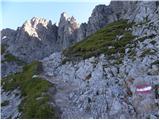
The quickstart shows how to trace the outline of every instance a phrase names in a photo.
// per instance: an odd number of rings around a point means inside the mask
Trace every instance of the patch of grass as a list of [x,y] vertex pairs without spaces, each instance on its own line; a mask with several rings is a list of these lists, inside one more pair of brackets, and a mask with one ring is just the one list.
[[7,53],[9,54],[5,54],[4,56],[7,62],[16,61],[18,60],[16,57],[11,54]]
[[139,56],[141,57],[145,57],[147,55],[151,55],[156,53],[151,51],[153,50],[149,49],[145,49],[141,55]]
[[[125,46],[129,43],[134,39],[134,37],[128,29],[129,28],[132,26],[132,23],[128,23],[127,20],[119,20],[121,21],[114,22],[101,29],[95,33],[88,37],[82,41],[79,42],[69,48],[64,50],[63,53],[69,60],[74,60],[78,58],[83,59],[85,59],[93,56],[97,56],[103,53],[109,55],[110,57],[110,55],[118,53],[118,52],[124,54],[125,52]],[[124,36],[122,37],[116,37],[118,36]],[[112,46],[112,48],[109,47]]]
[[13,55],[9,53],[6,53],[4,56],[5,60],[3,62],[2,60],[2,64],[4,62],[15,62],[20,65],[24,64],[25,62],[19,59]]
[[[49,102],[49,96],[47,93],[48,89],[53,86],[49,83],[49,82],[43,79],[36,77],[38,78],[32,78],[33,75],[35,75],[39,74],[40,70],[39,69],[41,65],[41,63],[35,61],[28,65],[27,65],[23,68],[23,72],[19,73],[13,74],[7,77],[2,79],[2,84],[3,88],[5,91],[9,91],[13,90],[17,88],[20,88],[21,92],[21,94],[23,97],[24,98],[19,107],[19,109],[22,113],[21,118],[27,118],[25,119],[34,118],[53,118],[57,118],[56,112],[55,111],[48,102]],[[36,99],[40,97],[42,97],[42,98],[38,100]]]
[[2,108],[4,106],[5,106],[9,105],[9,101],[7,100],[5,100],[5,101],[1,103]]

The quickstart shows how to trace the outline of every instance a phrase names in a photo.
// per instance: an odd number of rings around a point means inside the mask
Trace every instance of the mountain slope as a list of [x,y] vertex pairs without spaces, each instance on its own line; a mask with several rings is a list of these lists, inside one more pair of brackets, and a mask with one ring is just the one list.
[[[157,1],[112,1],[109,6],[101,5],[96,6],[88,22],[80,25],[78,25],[73,17],[68,17],[65,12],[61,15],[61,19],[58,26],[54,25],[50,22],[43,19],[35,18],[27,22],[20,28],[16,31],[8,29],[3,30],[2,39],[3,50],[2,57],[2,64],[5,78],[2,79],[2,93],[3,103],[2,112],[3,118],[15,118],[19,117],[26,118],[54,118],[57,111],[60,118],[72,118],[76,119],[81,118],[106,118],[114,119],[121,118],[131,119],[136,118],[155,119],[159,118],[158,108],[159,110],[159,77],[159,55],[159,24],[158,8],[159,6]],[[39,62],[34,62],[23,69],[22,68],[26,63],[34,60],[38,60],[41,61],[43,70],[39,73],[37,69]],[[49,86],[53,84],[54,88]],[[43,104],[40,103],[42,99]],[[61,50],[65,48],[63,52]],[[7,76],[12,73],[12,75]],[[48,110],[48,105],[50,106]]]
[[84,40],[76,44],[64,51],[64,55],[70,59],[72,59],[72,57],[77,59],[80,57],[84,59],[87,58],[94,56],[97,56],[103,53],[110,55],[117,53],[124,55],[125,50],[125,46],[130,43],[131,43],[134,38],[134,37],[129,29],[131,29],[132,25],[132,23],[127,23],[127,20],[122,20],[120,21],[119,21],[112,23],[101,29],[92,35],[88,37]]
[[[49,118],[58,118],[58,116],[56,112],[52,102],[49,101],[51,101],[50,98],[51,93],[48,92],[48,89],[53,89],[54,86],[52,84],[45,80],[39,77],[38,75],[42,70],[41,63],[39,62],[32,62],[31,64],[27,65],[23,68],[23,71],[15,74],[13,74],[2,79],[2,104],[8,101],[8,104],[2,106],[2,118],[8,118],[8,116],[12,118],[26,118],[30,119],[37,118],[44,118],[42,119]],[[9,99],[6,99],[8,96]],[[11,95],[11,98],[9,98],[10,97]]]
[[[49,80],[56,84],[57,88],[57,92],[55,96],[56,105],[60,107],[62,113],[60,118],[111,118],[109,119],[118,118],[125,118],[129,119],[136,118],[150,118],[155,119],[159,118],[158,112],[159,106],[158,100],[159,100],[158,94],[159,84],[158,77],[159,71],[158,42],[159,38],[158,29],[158,10],[153,7],[156,2],[129,2],[124,5],[132,4],[136,5],[136,11],[138,10],[137,14],[138,14],[142,16],[132,18],[132,16],[131,10],[129,15],[131,18],[128,22],[123,19],[122,21],[113,22],[95,33],[92,34],[85,39],[64,50],[63,53],[55,53],[48,57],[42,60],[44,71],[43,75]],[[144,13],[145,6],[152,6],[151,10],[147,10]],[[142,90],[149,89],[149,92],[138,92]],[[152,16],[149,12],[153,12]],[[134,9],[135,5],[131,7]],[[119,2],[117,3],[121,4],[123,3]],[[63,88],[59,87],[63,85]],[[70,90],[68,86],[70,86]]]
[[97,5],[92,12],[91,17],[90,16],[87,23],[83,23],[80,25],[75,21],[77,20],[73,17],[74,16],[70,17],[65,12],[61,14],[60,20],[58,26],[54,25],[49,19],[49,21],[43,18],[40,18],[34,17],[30,20],[26,21],[22,26],[23,27],[18,27],[16,31],[7,29],[2,30],[2,44],[3,44],[9,47],[7,47],[7,51],[17,57],[23,60],[30,62],[34,60],[39,60],[50,55],[52,53],[58,51],[60,51],[74,44],[75,43],[84,39],[110,23],[116,21],[123,19],[127,19],[131,22],[139,22],[143,21],[143,19],[149,20],[153,18],[154,18],[154,20],[153,24],[156,25],[158,20],[158,8],[158,2],[144,1],[146,2],[137,1],[139,2],[129,1],[111,1],[111,4],[107,6],[105,5]]
[[[67,49],[62,53],[55,53],[48,57],[42,60],[44,71],[43,75],[50,81],[56,84],[57,94],[56,92],[55,99],[56,105],[60,108],[62,113],[60,118],[111,118],[109,119],[118,118],[125,118],[129,119],[136,118],[158,118],[158,110],[159,106],[158,99],[158,69],[158,40],[157,27],[152,24],[153,21],[145,21],[145,20],[139,23],[131,23],[124,21],[120,21],[114,22],[101,29],[94,34],[90,35],[86,40],[80,42],[72,46]],[[150,92],[142,92],[138,93],[139,86],[142,86],[151,88]],[[140,33],[136,31],[143,31]]]

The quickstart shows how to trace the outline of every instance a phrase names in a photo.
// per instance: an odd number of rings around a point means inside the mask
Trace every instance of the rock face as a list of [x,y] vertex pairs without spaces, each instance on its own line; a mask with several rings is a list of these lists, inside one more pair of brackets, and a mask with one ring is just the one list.
[[[158,84],[158,69],[153,69],[151,64],[159,58],[155,55],[146,55],[145,57],[139,58],[138,57],[134,60],[125,57],[122,63],[118,65],[112,63],[117,60],[108,60],[106,56],[102,55],[98,57],[94,57],[84,60],[82,60],[76,63],[69,62],[63,65],[61,64],[63,57],[60,53],[54,53],[49,57],[42,60],[44,69],[44,73],[47,79],[51,82],[55,84],[57,91],[55,97],[56,104],[60,109],[62,113],[60,118],[79,118],[83,119],[92,118],[111,118],[109,119],[117,118],[129,118],[127,119],[136,118],[151,118],[152,115],[157,119],[158,113],[158,108],[154,91],[155,91],[154,86]],[[153,87],[151,92],[147,94],[138,94],[135,92],[137,84],[142,84],[146,83]],[[148,74],[149,71],[153,72],[157,74]],[[133,82],[129,80],[133,78]],[[148,62],[145,61],[147,58]]]
[[[118,59],[109,59],[109,56],[103,54],[97,57],[94,57],[76,62],[68,62],[62,65],[63,55],[60,53],[55,53],[48,57],[43,60],[42,61],[44,69],[44,76],[50,81],[55,84],[57,91],[55,97],[56,104],[60,109],[62,113],[61,118],[87,119],[90,118],[105,118],[116,119],[121,118],[125,119],[142,118],[158,118],[158,97],[156,97],[155,86],[159,84],[158,81],[158,63],[155,62],[158,61],[158,33],[155,37],[151,38],[145,38],[144,41],[139,41],[134,48],[125,49],[125,55],[122,59],[122,63],[115,64]],[[147,84],[151,86],[152,90],[148,93],[136,93],[137,85],[142,85]],[[143,54],[148,49],[153,50],[152,54],[147,53]],[[136,55],[130,55],[129,49],[134,51]],[[138,29],[142,29],[150,31],[150,28],[143,28],[142,26]],[[154,41],[155,45],[151,45],[150,41]],[[135,27],[132,28],[134,34]],[[127,45],[129,46],[135,45],[133,44]]]
[[[159,39],[158,28],[158,8],[155,2],[115,2],[113,1],[109,7],[102,6],[102,9],[95,7],[101,11],[108,9],[114,14],[111,20],[125,19],[129,19],[130,22],[135,21],[134,25],[130,29],[135,37],[133,42],[125,46],[125,55],[121,57],[122,62],[116,62],[119,60],[115,58],[108,58],[111,56],[102,54],[97,57],[93,57],[83,60],[66,62],[64,65],[62,61],[64,57],[62,53],[55,53],[48,57],[42,60],[43,65],[44,69],[44,76],[50,81],[56,85],[57,92],[55,96],[56,105],[59,107],[62,113],[60,118],[72,118],[76,119],[81,118],[85,119],[94,118],[106,118],[115,119],[121,118],[125,119],[142,118],[153,118],[158,119],[159,115],[158,114],[159,105],[158,100],[159,100],[155,86],[159,85],[158,76],[158,58],[158,43]],[[108,22],[106,19],[106,23],[101,22],[101,20],[95,19],[99,14],[95,12],[90,19],[89,22],[97,20],[96,24],[88,28],[89,24],[82,24],[78,30],[79,34],[79,38],[89,35],[94,33],[94,29],[100,29],[101,24],[107,24]],[[145,85],[143,84],[149,85],[152,89],[147,93],[138,93],[137,90],[139,85]],[[103,15],[98,18],[104,19]],[[88,32],[90,28],[90,32],[86,33]]]
[[28,21],[27,21],[20,27],[15,31],[16,30],[6,29],[2,30],[2,44],[3,52],[1,56],[2,60],[2,77],[6,76],[7,75],[21,71],[24,64],[18,64],[16,63],[20,61],[19,60],[26,62],[30,62],[34,60],[38,60],[48,56],[52,53],[57,49],[56,46],[57,34],[58,30],[56,25],[52,25],[51,21],[48,21],[42,18],[37,18],[35,17]]
[[1,77],[4,77],[10,74],[22,71],[22,66],[17,64],[16,62],[3,62],[1,65]]
[[87,24],[86,23],[82,23],[77,31],[77,35],[76,42],[78,42],[84,39],[87,35],[86,36],[87,28]]
[[51,21],[48,21],[44,19],[40,18],[35,18],[35,17],[30,20],[31,21],[26,21],[23,25],[23,26],[17,29],[17,33],[15,37],[14,42],[12,45],[13,46],[9,46],[8,51],[14,55],[19,57],[20,58],[25,61],[29,61],[41,59],[45,56],[47,56],[51,54],[54,50],[56,48],[54,48],[57,36],[57,29],[56,25],[52,25]]
[[[158,1],[153,1],[155,2],[149,1],[111,1],[110,5],[109,6],[103,5],[97,5],[94,9],[86,25],[82,24],[78,31],[79,31],[77,39],[78,41],[82,40],[86,37],[94,33],[98,30],[102,28],[108,24],[114,21],[116,21],[122,19],[127,19],[131,21],[138,22],[145,20],[143,19],[149,20],[153,18],[157,20],[154,21],[158,21],[158,15],[154,13],[157,12],[157,9],[159,5]],[[157,24],[156,22],[155,24]]]
[[115,16],[114,15],[113,11],[112,10],[109,6],[103,5],[99,5],[95,7],[91,15],[91,16],[88,21],[87,25],[87,29],[86,36],[88,36],[93,33],[100,29],[101,28],[105,26],[109,23],[113,22],[113,21],[117,20]]
[[1,32],[1,42],[2,46],[4,44],[10,45],[9,46],[13,44],[16,34],[16,31],[8,28],[7,29],[3,29]]
[[79,26],[76,21],[76,19],[72,16],[73,17],[68,17],[67,12],[66,14],[65,12],[61,14],[60,20],[58,28],[58,39],[57,43],[58,41],[58,47],[59,45],[60,49],[63,49],[68,47],[74,43],[76,39],[76,33]]
[[48,21],[45,19],[41,18],[37,18],[35,17],[30,20],[27,21],[20,27],[15,31],[14,30],[6,29],[2,30],[2,44],[9,47],[7,47],[7,51],[25,61],[30,62],[34,60],[39,60],[50,55],[52,53],[56,51],[58,51],[68,47],[74,43],[76,42],[77,32],[77,30],[79,26],[76,21],[74,17],[68,17],[66,13],[62,13],[58,27],[50,21]]
[[1,102],[2,104],[6,102],[7,102],[7,104],[2,106],[1,109],[1,117],[5,119],[9,118],[10,116],[13,120],[14,119],[18,118],[21,114],[18,109],[18,107],[20,104],[22,100],[22,99],[20,95],[20,90],[17,89],[11,92],[5,92],[2,88],[1,91],[2,89],[1,94],[1,99],[2,97]]

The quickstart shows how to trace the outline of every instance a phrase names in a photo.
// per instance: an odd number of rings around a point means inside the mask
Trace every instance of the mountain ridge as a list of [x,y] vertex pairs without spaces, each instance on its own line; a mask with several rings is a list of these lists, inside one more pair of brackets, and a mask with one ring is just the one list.
[[[91,118],[112,119],[123,118],[128,119],[143,118],[158,119],[159,115],[158,111],[159,107],[159,94],[158,90],[159,83],[158,79],[159,75],[159,56],[158,58],[159,50],[159,14],[159,2],[155,1],[112,1],[109,6],[103,5],[96,6],[89,18],[88,22],[78,25],[74,17],[70,17],[65,13],[61,13],[61,19],[58,26],[46,20],[37,18],[27,22],[21,27],[17,29],[17,32],[9,29],[2,31],[2,45],[3,51],[1,56],[2,60],[2,79],[3,83],[2,88],[3,107],[2,112],[3,118],[23,118],[24,113],[26,113],[26,118],[31,118],[35,117],[42,118],[47,118],[46,114],[49,114],[50,117],[54,117],[54,113],[58,112],[59,118],[75,118],[73,119],[81,118],[86,119]],[[45,93],[43,91],[37,96],[35,91],[39,90],[44,87]],[[43,109],[47,104],[55,109]],[[48,88],[48,82],[55,86]],[[31,103],[36,107],[28,107]],[[26,108],[28,109],[18,109],[20,104],[22,108]],[[42,99],[44,105],[39,105]],[[49,99],[44,96],[49,94]],[[44,82],[47,86],[40,84]],[[29,86],[34,86],[31,90]],[[30,97],[25,97],[27,93]],[[17,103],[13,105],[9,103]],[[25,98],[25,101],[20,102]],[[26,94],[23,94],[24,90]]]

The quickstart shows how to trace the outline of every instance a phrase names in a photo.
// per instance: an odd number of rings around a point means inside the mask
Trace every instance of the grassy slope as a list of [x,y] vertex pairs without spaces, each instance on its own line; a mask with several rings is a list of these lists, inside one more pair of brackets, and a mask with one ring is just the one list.
[[21,119],[22,118],[57,118],[57,117],[54,110],[48,102],[49,100],[49,96],[47,93],[48,89],[53,86],[47,81],[37,77],[36,78],[32,78],[33,75],[37,75],[39,73],[40,69],[40,62],[34,62],[30,64],[25,66],[23,72],[21,73],[14,74],[2,79],[2,84],[3,88],[5,91],[9,91],[13,90],[17,88],[20,88],[22,96],[24,98],[19,108],[19,109],[22,113]]
[[[110,56],[113,54],[118,53],[122,54],[122,56],[125,52],[125,46],[134,39],[134,36],[132,36],[131,31],[127,30],[132,26],[132,23],[127,23],[127,21],[125,20],[119,20],[121,21],[114,22],[101,29],[95,33],[88,37],[84,40],[79,42],[69,48],[64,50],[63,52],[66,57],[66,61],[67,60],[83,59],[88,58],[92,56],[96,56],[102,53],[106,54]],[[118,40],[118,37],[116,36],[124,36]]]

